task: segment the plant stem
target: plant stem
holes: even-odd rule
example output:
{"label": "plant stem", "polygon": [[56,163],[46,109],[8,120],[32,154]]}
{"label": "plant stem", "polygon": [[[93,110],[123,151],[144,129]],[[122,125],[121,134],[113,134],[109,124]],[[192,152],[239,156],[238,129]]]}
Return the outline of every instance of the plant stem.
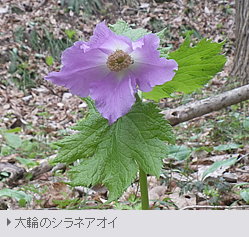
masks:
{"label": "plant stem", "polygon": [[139,167],[139,178],[141,194],[142,206],[142,210],[149,210],[149,206],[148,193],[147,180],[147,176],[145,172]]}

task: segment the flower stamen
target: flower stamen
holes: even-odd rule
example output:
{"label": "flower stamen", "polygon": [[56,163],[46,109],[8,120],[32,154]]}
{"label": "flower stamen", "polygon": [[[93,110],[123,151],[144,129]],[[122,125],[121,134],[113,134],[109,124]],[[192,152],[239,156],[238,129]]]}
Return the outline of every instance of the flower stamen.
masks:
{"label": "flower stamen", "polygon": [[135,63],[134,62],[129,54],[123,51],[118,49],[119,50],[117,50],[111,54],[109,56],[106,62],[108,68],[112,71],[118,72],[125,68],[128,68],[131,64]]}

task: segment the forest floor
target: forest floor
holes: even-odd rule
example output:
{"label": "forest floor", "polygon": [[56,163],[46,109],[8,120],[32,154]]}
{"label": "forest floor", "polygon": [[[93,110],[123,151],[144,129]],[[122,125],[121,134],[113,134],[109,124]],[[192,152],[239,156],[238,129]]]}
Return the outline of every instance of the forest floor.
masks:
{"label": "forest floor", "polygon": [[[59,71],[61,52],[78,40],[88,41],[96,25],[105,19],[107,24],[115,24],[117,19],[123,19],[134,28],[142,27],[154,33],[166,28],[164,42],[164,46],[171,47],[172,51],[178,49],[189,30],[193,32],[191,40],[193,47],[200,39],[207,38],[219,43],[226,39],[222,53],[226,54],[227,62],[222,70],[206,85],[192,94],[174,93],[171,98],[163,99],[158,103],[161,109],[174,108],[184,104],[212,96],[235,87],[239,87],[239,83],[229,76],[233,63],[235,39],[235,1],[202,0],[134,1],[124,0],[114,1],[52,1],[48,0],[42,1],[35,0],[23,1],[0,0],[0,150],[0,210],[68,209],[141,209],[140,194],[137,179],[118,201],[105,205],[108,198],[107,187],[99,185],[92,187],[71,187],[65,183],[69,181],[66,171],[71,167],[61,163],[52,168],[47,162],[55,157],[58,151],[53,142],[73,133],[70,127],[87,114],[87,104],[78,97],[70,94],[66,88],[57,86],[43,79],[50,71]],[[248,132],[249,128],[248,100],[240,104],[185,122],[173,127],[176,137],[176,146],[170,146],[169,155],[165,158],[160,180],[153,176],[148,176],[150,209],[181,209],[185,210],[222,209],[249,209],[249,160]],[[215,169],[202,179],[203,172],[209,168],[216,163]],[[224,162],[235,158],[236,162],[227,166]]]}

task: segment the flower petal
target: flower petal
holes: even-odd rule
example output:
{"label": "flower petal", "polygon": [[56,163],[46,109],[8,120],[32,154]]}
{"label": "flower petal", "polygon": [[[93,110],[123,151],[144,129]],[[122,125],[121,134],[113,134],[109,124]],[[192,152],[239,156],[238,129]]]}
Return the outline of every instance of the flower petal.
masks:
{"label": "flower petal", "polygon": [[129,67],[133,72],[136,76],[137,80],[136,80],[140,90],[146,92],[151,91],[155,85],[161,85],[168,81],[172,79],[175,74],[173,70],[177,70],[178,66],[176,62],[172,59],[168,60],[164,58],[159,58],[159,52],[157,49],[159,45],[159,39],[156,35],[152,34],[148,34],[134,42],[133,47],[134,51],[130,54],[134,61],[134,64]]}
{"label": "flower petal", "polygon": [[[53,82],[58,85],[64,85],[69,89],[71,93],[78,95],[82,97],[86,97],[90,94],[92,99],[95,100],[95,105],[97,109],[103,116],[109,120],[109,124],[113,124],[117,119],[129,112],[135,101],[135,93],[137,93],[137,84],[139,89],[146,92],[151,90],[156,85],[160,85],[172,79],[175,74],[173,70],[177,70],[178,64],[173,60],[167,60],[164,58],[159,58],[159,52],[157,49],[159,45],[159,39],[156,35],[150,34],[143,37],[134,42],[126,36],[115,35],[105,24],[105,20],[97,25],[89,42],[79,41],[75,42],[73,46],[64,51],[62,55],[62,62],[63,66],[60,72],[51,72],[44,78]],[[130,54],[134,63],[127,68],[118,72],[112,71],[107,67],[106,63],[109,55],[118,49]]]}
{"label": "flower petal", "polygon": [[118,73],[110,72],[107,77],[100,81],[93,82],[90,87],[90,95],[93,100],[95,100],[95,105],[98,111],[101,113],[103,117],[109,119],[109,125],[113,124],[118,118],[128,113],[135,101],[135,94],[137,91],[136,85],[134,79],[127,74],[125,77],[120,80]]}
{"label": "flower petal", "polygon": [[52,72],[48,74],[44,79],[49,80],[56,84],[61,86],[64,85],[69,89],[71,93],[78,95],[82,97],[88,97],[90,90],[89,91],[90,85],[93,81],[97,81],[102,79],[108,74],[110,70],[106,67],[106,61],[108,56],[98,49],[91,49],[85,50],[85,42],[78,41],[71,47],[65,50],[62,55],[62,62],[64,65],[60,71],[61,72]]}
{"label": "flower petal", "polygon": [[114,51],[116,51],[116,49],[119,49],[124,51],[128,53],[132,52],[132,43],[131,39],[125,36],[117,35],[105,25],[105,20],[101,23],[97,24],[92,36],[91,37],[89,42],[88,42],[90,47],[93,48],[98,48],[104,52],[105,53],[109,55]]}

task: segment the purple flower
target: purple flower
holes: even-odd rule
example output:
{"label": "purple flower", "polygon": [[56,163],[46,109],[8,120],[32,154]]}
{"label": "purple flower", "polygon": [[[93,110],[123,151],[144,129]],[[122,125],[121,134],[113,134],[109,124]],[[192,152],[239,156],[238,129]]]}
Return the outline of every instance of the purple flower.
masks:
{"label": "purple flower", "polygon": [[168,60],[164,58],[159,58],[159,52],[157,49],[159,45],[159,38],[153,34],[146,35],[133,42],[128,37],[117,35],[108,28],[104,21],[97,25],[89,42],[79,41],[75,42],[73,46],[65,50],[62,54],[62,62],[63,66],[59,72],[51,72],[44,78],[60,86],[64,85],[74,94],[82,97],[86,97],[90,94],[91,97],[95,102],[96,109],[101,113],[103,117],[108,119],[110,124],[114,123],[118,118],[126,114],[131,108],[135,101],[135,95],[138,89],[144,92],[150,92],[155,85],[161,85],[172,79],[175,74],[174,70],[178,69],[177,63],[173,60]]}

